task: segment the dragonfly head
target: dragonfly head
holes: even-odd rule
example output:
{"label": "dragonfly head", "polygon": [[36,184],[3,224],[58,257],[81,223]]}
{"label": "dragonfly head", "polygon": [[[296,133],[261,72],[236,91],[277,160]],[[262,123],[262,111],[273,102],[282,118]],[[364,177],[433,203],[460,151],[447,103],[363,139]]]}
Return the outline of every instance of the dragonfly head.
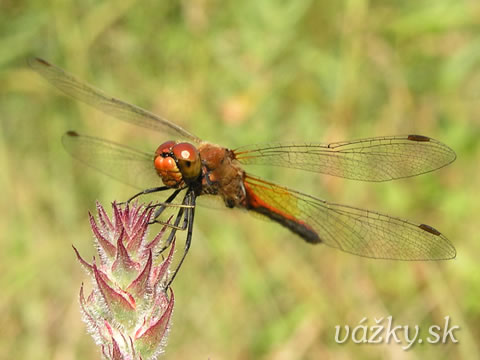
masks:
{"label": "dragonfly head", "polygon": [[201,162],[198,150],[191,144],[186,142],[178,143],[171,141],[167,141],[158,147],[155,154],[154,165],[157,172],[161,177],[165,185],[175,187],[181,185],[185,182],[188,183],[195,180],[200,176],[201,170]]}

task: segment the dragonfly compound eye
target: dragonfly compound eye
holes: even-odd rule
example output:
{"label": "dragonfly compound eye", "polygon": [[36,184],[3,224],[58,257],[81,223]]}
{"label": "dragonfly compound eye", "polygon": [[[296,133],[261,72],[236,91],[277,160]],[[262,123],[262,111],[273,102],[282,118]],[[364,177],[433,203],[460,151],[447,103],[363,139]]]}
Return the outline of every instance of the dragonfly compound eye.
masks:
{"label": "dragonfly compound eye", "polygon": [[157,149],[155,154],[158,155],[163,155],[168,154],[172,152],[172,148],[176,145],[175,141],[167,141],[159,146]]}
{"label": "dragonfly compound eye", "polygon": [[198,151],[192,144],[188,143],[179,143],[174,145],[172,149],[173,153],[177,160],[177,164],[179,169],[183,176],[184,180],[189,181],[194,180],[198,178],[201,172],[201,162]]}
{"label": "dragonfly compound eye", "polygon": [[154,166],[156,170],[158,175],[162,178],[162,180],[165,185],[174,187],[182,183],[182,174],[179,170],[175,161],[171,156],[166,156],[165,154],[161,154],[155,156],[154,162]]}

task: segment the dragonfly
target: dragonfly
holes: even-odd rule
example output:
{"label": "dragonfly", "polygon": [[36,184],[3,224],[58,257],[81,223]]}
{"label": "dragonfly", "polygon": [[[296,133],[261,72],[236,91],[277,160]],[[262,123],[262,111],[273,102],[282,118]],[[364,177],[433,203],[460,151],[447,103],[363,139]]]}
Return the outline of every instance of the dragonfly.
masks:
{"label": "dragonfly", "polygon": [[164,201],[155,213],[156,218],[167,207],[174,204],[179,195],[183,196],[172,227],[187,231],[184,252],[176,271],[183,262],[191,244],[197,197],[212,195],[221,198],[227,208],[239,208],[256,213],[283,226],[310,244],[323,244],[342,251],[367,258],[401,260],[446,260],[455,258],[456,250],[449,240],[434,227],[372,211],[326,201],[257,177],[245,171],[243,165],[263,165],[285,167],[360,181],[381,182],[411,177],[437,170],[453,162],[457,156],[452,149],[439,141],[423,135],[387,136],[328,143],[303,143],[254,145],[231,149],[204,141],[186,130],[162,117],[136,106],[110,96],[92,86],[82,82],[62,69],[40,58],[30,59],[30,66],[50,83],[69,96],[120,120],[151,130],[170,137],[153,152],[149,153],[107,140],[70,131],[63,136],[62,141],[67,152],[83,163],[111,177],[141,190],[128,201],[142,195],[170,190],[172,194]]}

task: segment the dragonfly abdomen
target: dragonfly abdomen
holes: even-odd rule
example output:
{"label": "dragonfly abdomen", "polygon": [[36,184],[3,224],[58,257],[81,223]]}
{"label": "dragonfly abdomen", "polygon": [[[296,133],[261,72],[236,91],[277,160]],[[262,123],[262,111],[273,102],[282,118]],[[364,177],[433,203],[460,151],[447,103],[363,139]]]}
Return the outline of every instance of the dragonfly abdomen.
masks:
{"label": "dragonfly abdomen", "polygon": [[322,241],[318,235],[309,225],[290,214],[272,206],[263,200],[249,187],[248,183],[245,183],[246,196],[244,205],[246,209],[250,210],[265,216],[274,221],[289,229],[289,230],[303,238],[306,242],[314,244],[321,243]]}

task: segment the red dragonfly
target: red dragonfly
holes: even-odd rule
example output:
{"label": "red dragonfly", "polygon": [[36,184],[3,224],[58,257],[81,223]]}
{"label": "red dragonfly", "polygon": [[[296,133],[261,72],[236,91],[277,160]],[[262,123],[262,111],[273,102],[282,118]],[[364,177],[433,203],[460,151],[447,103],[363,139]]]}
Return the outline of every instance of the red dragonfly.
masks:
{"label": "red dragonfly", "polygon": [[159,215],[181,193],[185,194],[174,222],[174,228],[187,229],[185,249],[180,266],[191,244],[196,198],[203,195],[218,195],[228,208],[242,208],[262,215],[282,225],[311,244],[324,244],[342,251],[369,258],[405,260],[444,260],[456,257],[456,250],[446,237],[433,227],[362,209],[328,202],[275,184],[246,173],[241,165],[252,164],[280,166],[362,181],[379,182],[415,176],[433,171],[449,164],[457,158],[454,151],[439,141],[422,135],[388,136],[333,143],[274,144],[247,146],[233,150],[204,141],[170,121],[138,107],[109,96],[91,86],[84,84],[68,73],[44,60],[36,58],[30,61],[31,67],[53,85],[68,95],[118,119],[172,136],[175,140],[169,140],[160,145],[155,152],[147,153],[113,142],[68,131],[63,138],[63,146],[76,159],[122,182],[143,190],[128,200],[144,194],[173,189],[172,195],[167,198],[155,215]]}

